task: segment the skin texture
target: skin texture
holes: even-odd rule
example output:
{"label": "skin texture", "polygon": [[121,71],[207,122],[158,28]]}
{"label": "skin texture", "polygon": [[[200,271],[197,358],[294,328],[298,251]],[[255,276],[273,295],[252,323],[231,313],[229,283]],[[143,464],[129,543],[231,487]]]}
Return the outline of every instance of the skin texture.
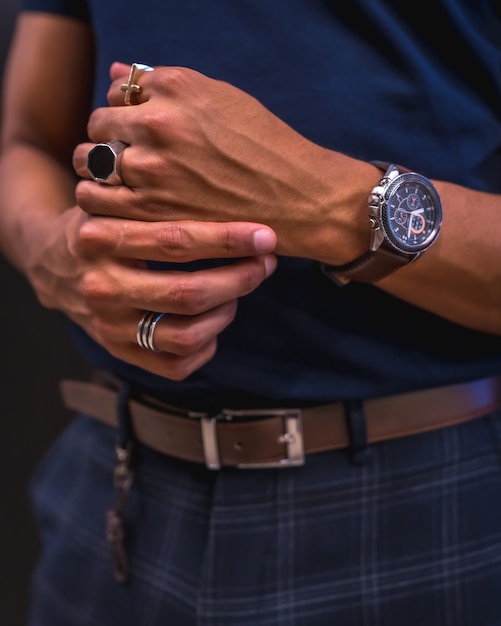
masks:
{"label": "skin texture", "polygon": [[[87,27],[75,20],[34,13],[21,14],[6,77],[0,165],[0,243],[6,256],[26,275],[43,305],[63,311],[116,357],[171,379],[182,379],[211,359],[217,349],[217,336],[236,316],[238,300],[257,288],[276,267],[274,252],[335,264],[347,263],[367,250],[369,238],[367,196],[382,174],[374,166],[316,145],[298,134],[247,94],[234,87],[185,68],[160,67],[139,77],[143,93],[133,96],[135,106],[125,106],[120,85],[128,80],[129,66],[116,62],[110,69],[109,107],[90,112],[92,37]],[[442,199],[444,216],[440,239],[417,261],[378,283],[378,287],[415,305],[470,328],[501,335],[501,197],[434,180]],[[111,186],[92,182],[86,167],[88,153],[94,143],[118,139],[130,144],[122,154],[121,170],[125,186]],[[159,273],[147,269],[145,259],[181,262],[205,258],[236,259],[227,266],[189,273],[172,271]],[[167,312],[154,333],[159,354],[138,347],[135,338],[137,323],[146,309]]]}
{"label": "skin texture", "polygon": [[[276,237],[272,229],[256,223],[212,223],[189,220],[146,222],[90,215],[76,204],[74,190],[78,179],[72,170],[71,154],[78,139],[86,136],[92,76],[88,72],[92,41],[88,29],[77,21],[38,14],[28,14],[21,18],[7,72],[0,166],[0,181],[3,191],[1,210],[1,242],[4,253],[32,284],[43,306],[61,310],[113,355],[152,372],[175,380],[182,379],[211,359],[217,348],[217,336],[234,318],[239,298],[251,292],[274,270]],[[147,270],[145,260],[184,262],[204,258],[235,258],[234,264],[198,272],[160,272]],[[136,341],[136,325],[147,309],[167,313],[155,330],[155,344],[163,352],[156,353],[139,347]],[[46,95],[48,85],[58,84],[58,98],[53,98],[51,88]]]}
{"label": "skin texture", "polygon": [[[159,215],[177,219],[185,218],[233,220],[243,216],[270,225],[278,235],[277,253],[314,259],[336,265],[353,260],[368,249],[367,193],[381,177],[381,172],[373,166],[315,145],[296,133],[249,96],[233,86],[208,78],[189,69],[163,67],[140,75],[142,93],[134,96],[136,106],[123,106],[124,95],[119,86],[127,81],[129,66],[117,63],[110,69],[112,82],[108,95],[111,107],[94,110],[88,125],[89,138],[95,142],[119,138],[129,144],[122,161],[123,177],[128,186],[114,188],[84,181],[77,188],[78,203],[89,213],[97,207],[108,215],[124,215],[124,209],[136,219],[158,219]],[[476,191],[441,181],[433,181],[442,198],[444,215],[442,232],[438,240],[420,260],[379,282],[378,286],[398,297],[463,325],[497,334],[501,333],[501,283],[499,242],[501,237],[501,196]],[[86,155],[93,144],[85,143],[74,151],[74,166],[79,175],[86,178]]]}

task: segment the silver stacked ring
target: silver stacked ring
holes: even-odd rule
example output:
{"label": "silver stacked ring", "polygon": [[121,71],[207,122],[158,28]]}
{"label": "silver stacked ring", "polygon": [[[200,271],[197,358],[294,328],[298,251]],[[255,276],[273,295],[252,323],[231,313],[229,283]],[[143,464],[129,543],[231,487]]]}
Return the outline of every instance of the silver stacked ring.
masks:
{"label": "silver stacked ring", "polygon": [[160,351],[154,346],[154,334],[157,323],[161,320],[165,313],[160,313],[152,311],[147,311],[138,323],[136,334],[136,340],[140,347],[156,352]]}

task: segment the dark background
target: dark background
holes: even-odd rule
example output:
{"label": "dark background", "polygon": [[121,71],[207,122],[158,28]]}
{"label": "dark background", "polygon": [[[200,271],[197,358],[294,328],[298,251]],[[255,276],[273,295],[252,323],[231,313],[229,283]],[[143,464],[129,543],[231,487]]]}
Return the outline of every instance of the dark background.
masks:
{"label": "dark background", "polygon": [[[31,575],[39,550],[39,543],[32,516],[28,492],[30,480],[36,464],[71,416],[61,405],[58,390],[58,379],[68,375],[85,375],[86,371],[69,341],[65,319],[60,313],[42,309],[26,280],[0,255],[0,291],[2,295],[0,309],[2,368],[0,379],[0,626],[26,626],[29,607],[29,591]],[[19,0],[0,0],[0,71],[3,69]]]}

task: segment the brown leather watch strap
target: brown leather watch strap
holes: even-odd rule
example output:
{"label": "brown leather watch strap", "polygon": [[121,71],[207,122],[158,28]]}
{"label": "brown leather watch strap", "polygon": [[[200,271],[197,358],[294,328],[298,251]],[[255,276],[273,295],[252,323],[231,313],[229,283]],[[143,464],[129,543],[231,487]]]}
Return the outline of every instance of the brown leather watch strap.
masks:
{"label": "brown leather watch strap", "polygon": [[337,284],[343,285],[353,281],[365,283],[373,283],[383,279],[394,271],[408,264],[417,258],[420,254],[416,254],[404,256],[387,248],[380,247],[377,252],[369,251],[354,261],[344,265],[338,266],[332,266],[324,264],[321,267],[323,272]]}
{"label": "brown leather watch strap", "polygon": [[[337,284],[341,286],[353,281],[364,283],[373,283],[384,278],[395,271],[417,259],[421,253],[415,253],[405,254],[382,244],[376,251],[368,251],[353,261],[343,265],[337,266],[322,264],[321,269],[327,276]],[[379,161],[370,161],[385,174],[392,163]],[[400,173],[409,173],[412,171],[404,166],[392,164]],[[371,228],[379,228],[371,217]]]}
{"label": "brown leather watch strap", "polygon": [[[375,166],[379,168],[383,173],[385,173],[392,163],[390,162],[383,161],[377,160],[373,160],[369,162]],[[399,171],[403,173],[405,172],[409,173],[414,171],[400,164],[395,164]]]}

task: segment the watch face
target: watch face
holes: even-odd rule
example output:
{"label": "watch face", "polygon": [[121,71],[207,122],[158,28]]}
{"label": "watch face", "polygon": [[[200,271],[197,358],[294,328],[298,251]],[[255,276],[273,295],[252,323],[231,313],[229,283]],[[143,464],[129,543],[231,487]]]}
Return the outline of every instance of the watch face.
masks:
{"label": "watch face", "polygon": [[388,240],[396,249],[407,253],[420,252],[429,246],[437,236],[442,218],[442,213],[440,199],[434,187],[428,179],[416,173],[405,173],[399,175],[389,186],[385,193],[381,208],[381,221]]}

